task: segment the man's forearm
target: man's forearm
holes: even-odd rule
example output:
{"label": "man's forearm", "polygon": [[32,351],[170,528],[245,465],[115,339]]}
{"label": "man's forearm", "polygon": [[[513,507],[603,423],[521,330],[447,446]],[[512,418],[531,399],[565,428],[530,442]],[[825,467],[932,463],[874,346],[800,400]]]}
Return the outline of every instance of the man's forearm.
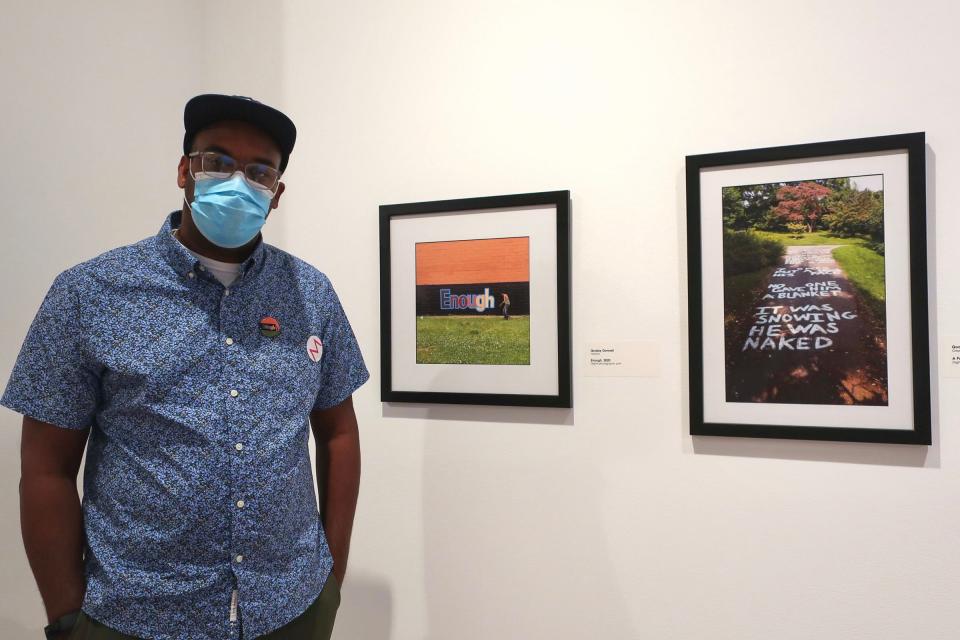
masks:
{"label": "man's forearm", "polygon": [[38,474],[22,477],[20,487],[20,507],[22,536],[26,553],[44,604],[49,622],[80,607],[85,591],[83,564],[83,524],[81,506],[75,478],[63,476]]}
{"label": "man's forearm", "polygon": [[317,477],[323,485],[321,496],[321,514],[329,546],[334,559],[334,571],[338,582],[342,584],[345,573],[359,489],[361,464],[359,438],[356,432],[349,432],[335,435],[329,439],[318,442],[317,461]]}

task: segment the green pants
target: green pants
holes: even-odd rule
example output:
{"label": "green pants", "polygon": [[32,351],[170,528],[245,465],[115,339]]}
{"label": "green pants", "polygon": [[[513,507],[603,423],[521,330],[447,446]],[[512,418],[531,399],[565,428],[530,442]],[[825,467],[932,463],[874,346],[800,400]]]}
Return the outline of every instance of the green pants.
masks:
{"label": "green pants", "polygon": [[[259,636],[259,640],[330,640],[338,607],[340,603],[340,590],[336,579],[331,573],[322,591],[315,601],[299,616],[281,627],[263,636]],[[81,612],[75,625],[66,640],[140,640],[139,638],[121,633],[105,625]],[[240,640],[252,640],[242,636]]]}

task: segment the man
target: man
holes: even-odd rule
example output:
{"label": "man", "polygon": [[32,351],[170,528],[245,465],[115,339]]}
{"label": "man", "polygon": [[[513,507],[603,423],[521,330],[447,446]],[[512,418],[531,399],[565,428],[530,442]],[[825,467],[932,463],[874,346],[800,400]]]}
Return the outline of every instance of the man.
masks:
{"label": "man", "polygon": [[507,293],[503,292],[501,295],[501,301],[500,305],[502,309],[502,316],[504,320],[509,319],[509,315],[510,299]]}
{"label": "man", "polygon": [[[351,394],[370,377],[351,328],[329,279],[309,264],[263,241],[260,229],[285,190],[280,178],[294,145],[296,130],[287,115],[249,98],[207,94],[190,99],[184,111],[185,133],[177,180],[184,193],[183,208],[167,215],[157,235],[109,251],[58,274],[31,325],[0,403],[24,415],[22,430],[21,522],[25,548],[48,615],[47,637],[74,640],[113,640],[137,638],[218,640],[263,637],[275,640],[329,638],[340,598],[359,486],[361,452]],[[308,454],[308,421],[317,441],[318,512]],[[82,509],[75,486],[83,447],[87,447]]]}

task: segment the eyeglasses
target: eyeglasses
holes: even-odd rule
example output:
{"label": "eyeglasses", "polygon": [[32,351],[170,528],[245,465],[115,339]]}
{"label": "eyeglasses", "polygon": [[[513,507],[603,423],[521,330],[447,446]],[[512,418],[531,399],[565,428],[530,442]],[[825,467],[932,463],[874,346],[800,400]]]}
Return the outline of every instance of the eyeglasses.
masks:
{"label": "eyeglasses", "polygon": [[[200,162],[200,173],[215,178],[228,178],[236,172],[241,170],[248,183],[255,188],[271,192],[276,190],[281,174],[277,169],[266,164],[253,162],[240,166],[237,160],[220,152],[212,151],[193,151],[186,156],[191,159],[199,156]],[[191,165],[191,175],[196,178]]]}

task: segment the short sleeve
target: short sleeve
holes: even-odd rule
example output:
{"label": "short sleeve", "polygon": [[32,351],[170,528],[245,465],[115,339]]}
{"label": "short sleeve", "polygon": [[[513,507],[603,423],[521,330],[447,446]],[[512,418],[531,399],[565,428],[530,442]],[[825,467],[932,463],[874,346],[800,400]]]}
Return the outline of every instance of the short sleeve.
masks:
{"label": "short sleeve", "polygon": [[64,428],[83,429],[92,424],[97,406],[100,383],[98,369],[88,361],[81,321],[78,294],[68,270],[60,273],[49,288],[29,328],[1,399],[0,404],[26,416]]}
{"label": "short sleeve", "polygon": [[333,407],[341,403],[368,380],[369,374],[364,362],[358,343],[337,295],[329,282],[322,310],[323,326],[320,338],[323,344],[321,378],[321,385],[311,410],[319,410]]}

